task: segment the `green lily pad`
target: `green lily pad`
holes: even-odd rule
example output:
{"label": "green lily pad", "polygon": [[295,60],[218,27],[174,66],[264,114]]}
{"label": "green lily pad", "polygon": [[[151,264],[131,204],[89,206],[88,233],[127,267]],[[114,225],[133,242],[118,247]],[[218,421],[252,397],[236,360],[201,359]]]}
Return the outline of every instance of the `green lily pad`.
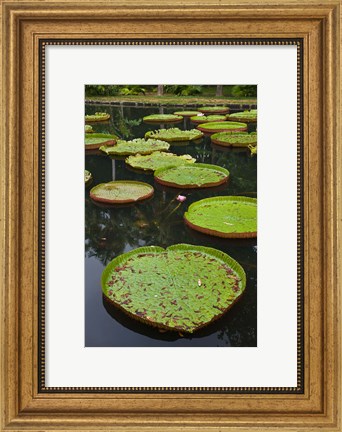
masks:
{"label": "green lily pad", "polygon": [[253,238],[257,237],[257,199],[253,198],[237,196],[222,196],[220,197],[208,198],[196,202],[190,205],[187,212],[184,215],[185,223],[192,228],[203,233],[226,238]]}
{"label": "green lily pad", "polygon": [[101,146],[106,145],[111,146],[115,144],[117,139],[117,135],[98,133],[92,133],[90,134],[85,136],[85,146],[86,150],[90,150],[99,149]]}
{"label": "green lily pad", "polygon": [[93,129],[91,125],[85,125],[85,133],[93,133]]}
{"label": "green lily pad", "polygon": [[238,112],[231,114],[227,115],[226,117],[228,121],[233,120],[231,121],[251,122],[256,122],[257,120],[257,110],[252,110],[250,111]]}
{"label": "green lily pad", "polygon": [[178,111],[173,113],[176,115],[178,115],[184,117],[190,117],[195,116],[199,114],[199,111]]}
{"label": "green lily pad", "polygon": [[199,124],[207,122],[217,122],[217,121],[221,122],[226,120],[226,116],[224,115],[209,115],[207,116],[204,115],[200,116],[194,116],[189,119],[194,123],[198,123]]}
{"label": "green lily pad", "polygon": [[171,153],[163,152],[154,152],[149,155],[142,155],[138,154],[134,156],[129,156],[125,162],[132,167],[138,169],[153,171],[160,168],[168,166],[176,166],[188,163],[195,163],[196,159],[187,154],[179,156],[175,154]]}
{"label": "green lily pad", "polygon": [[247,130],[247,125],[246,123],[236,122],[230,122],[227,121],[223,122],[213,122],[198,124],[197,129],[203,132],[208,133],[224,132],[229,131],[243,131]]}
{"label": "green lily pad", "polygon": [[247,147],[250,145],[255,145],[257,142],[257,135],[255,132],[251,133],[243,132],[219,132],[211,135],[211,140],[213,144],[221,145],[222,146]]}
{"label": "green lily pad", "polygon": [[154,175],[157,182],[167,186],[181,188],[196,188],[217,186],[226,182],[227,182],[229,175],[229,171],[219,166],[208,164],[196,164],[198,163],[189,165],[188,164],[175,167],[167,167],[156,170]]}
{"label": "green lily pad", "polygon": [[109,119],[110,118],[110,114],[101,112],[96,112],[95,114],[91,115],[86,115],[85,117],[85,121],[88,122],[94,122],[105,121]]}
{"label": "green lily pad", "polygon": [[147,139],[139,138],[130,141],[120,140],[117,141],[116,145],[111,147],[105,146],[100,147],[100,150],[111,156],[118,156],[133,155],[138,154],[144,155],[153,153],[155,151],[166,151],[169,149],[170,145],[161,140],[153,139]]}
{"label": "green lily pad", "polygon": [[92,182],[93,178],[91,172],[90,172],[87,170],[86,169],[84,173],[85,179],[85,185],[87,186]]}
{"label": "green lily pad", "polygon": [[171,128],[169,129],[161,129],[154,131],[149,131],[145,134],[145,138],[149,138],[161,140],[169,142],[186,141],[191,141],[199,139],[203,137],[203,133],[195,129],[182,131],[178,128]]}
{"label": "green lily pad", "polygon": [[152,114],[154,115],[150,115],[143,117],[143,121],[150,123],[170,123],[179,122],[183,120],[183,117],[177,115],[169,114]]}
{"label": "green lily pad", "polygon": [[167,330],[176,331],[182,333],[192,333],[218,319],[231,308],[244,292],[246,285],[246,275],[239,263],[225,253],[212,248],[182,244],[177,244],[164,249],[156,246],[143,247],[119,256],[109,263],[102,273],[102,289],[105,299],[131,317],[145,324]]}
{"label": "green lily pad", "polygon": [[146,199],[152,196],[154,192],[154,188],[150,185],[143,182],[121,180],[119,181],[113,181],[106,183],[99,184],[94,187],[90,191],[90,197],[95,201],[103,203],[112,204],[119,204],[130,203]]}
{"label": "green lily pad", "polygon": [[213,114],[211,113],[220,114],[224,114],[229,112],[229,107],[223,106],[206,106],[198,108],[198,112],[199,111],[205,114]]}

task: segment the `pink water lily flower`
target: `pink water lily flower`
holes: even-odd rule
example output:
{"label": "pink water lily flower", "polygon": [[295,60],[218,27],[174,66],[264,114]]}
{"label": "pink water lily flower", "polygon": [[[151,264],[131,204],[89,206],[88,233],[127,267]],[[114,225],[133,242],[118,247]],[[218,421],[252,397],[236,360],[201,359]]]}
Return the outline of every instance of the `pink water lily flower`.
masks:
{"label": "pink water lily flower", "polygon": [[178,195],[176,199],[178,200],[176,201],[183,202],[186,200],[186,196],[180,195]]}

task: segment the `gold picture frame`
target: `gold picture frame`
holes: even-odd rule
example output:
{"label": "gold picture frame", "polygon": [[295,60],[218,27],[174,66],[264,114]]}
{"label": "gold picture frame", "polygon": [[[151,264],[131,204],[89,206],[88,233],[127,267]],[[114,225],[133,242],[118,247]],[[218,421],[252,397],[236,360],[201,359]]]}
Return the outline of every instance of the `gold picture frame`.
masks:
{"label": "gold picture frame", "polygon": [[[311,431],[315,429],[341,431],[341,289],[340,240],[341,200],[340,85],[340,1],[277,2],[273,0],[258,2],[247,0],[238,2],[211,0],[200,2],[162,0],[158,6],[148,1],[68,2],[12,0],[2,2],[2,129],[1,152],[1,255],[2,261],[1,332],[2,413],[1,430],[88,430],[93,429],[123,431],[205,431],[296,430]],[[44,135],[44,68],[43,57],[45,44],[83,44],[90,40],[94,44],[124,43],[139,45],[144,43],[173,44],[180,41],[203,44],[210,40],[240,44],[276,44],[296,41],[301,48],[302,116],[299,120],[302,140],[302,165],[300,174],[302,189],[302,269],[303,283],[298,300],[303,306],[298,328],[304,354],[298,358],[301,365],[297,391],[289,389],[213,392],[197,388],[180,391],[172,387],[163,392],[119,389],[109,392],[104,388],[44,389],[44,372],[44,322],[41,308],[44,303],[44,232],[44,182],[45,174]]]}

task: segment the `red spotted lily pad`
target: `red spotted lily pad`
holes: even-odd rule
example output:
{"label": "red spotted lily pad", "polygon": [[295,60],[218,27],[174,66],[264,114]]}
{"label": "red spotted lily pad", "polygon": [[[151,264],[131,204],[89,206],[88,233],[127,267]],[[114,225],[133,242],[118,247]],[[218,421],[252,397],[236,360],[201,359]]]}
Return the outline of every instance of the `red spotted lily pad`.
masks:
{"label": "red spotted lily pad", "polygon": [[160,247],[152,246],[139,248],[119,256],[109,263],[102,274],[102,290],[106,300],[133,318],[143,323],[163,329],[185,333],[192,333],[218,319],[231,308],[244,292],[246,284],[246,275],[239,263],[225,253],[212,248],[182,244],[177,244],[164,249]]}
{"label": "red spotted lily pad", "polygon": [[95,201],[103,203],[112,204],[119,204],[130,203],[143,200],[148,198],[152,196],[154,192],[154,188],[150,185],[143,182],[120,180],[106,183],[99,184],[94,187],[90,190],[90,197]]}

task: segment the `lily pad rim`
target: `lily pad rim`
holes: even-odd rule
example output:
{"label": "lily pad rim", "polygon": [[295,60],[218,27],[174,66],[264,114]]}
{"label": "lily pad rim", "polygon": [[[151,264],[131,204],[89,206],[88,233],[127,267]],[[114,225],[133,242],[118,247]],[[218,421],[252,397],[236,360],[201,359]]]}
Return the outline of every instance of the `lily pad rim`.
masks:
{"label": "lily pad rim", "polygon": [[[96,185],[90,190],[89,194],[91,199],[97,202],[103,203],[106,204],[118,204],[133,203],[144,200],[149,198],[154,195],[154,190],[153,186],[145,182],[130,180],[116,180],[112,181],[103,183],[100,183]],[[130,199],[112,200],[104,198],[94,198],[94,194],[93,196],[92,192],[94,189],[104,185],[110,184],[113,183],[130,183],[139,184],[149,188],[150,192],[147,194],[141,196],[137,199]]]}

